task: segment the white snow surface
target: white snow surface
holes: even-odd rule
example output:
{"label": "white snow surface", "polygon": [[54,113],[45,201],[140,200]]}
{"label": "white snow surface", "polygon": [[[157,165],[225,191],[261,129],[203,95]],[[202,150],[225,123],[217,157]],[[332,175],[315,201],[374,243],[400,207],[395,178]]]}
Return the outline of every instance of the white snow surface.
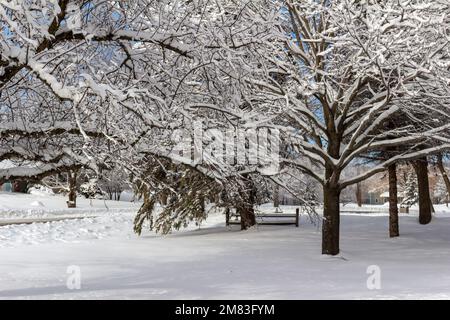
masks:
{"label": "white snow surface", "polygon": [[[386,213],[379,212],[381,207],[366,207],[361,209],[372,209],[373,213],[343,213],[341,225],[341,254],[337,257],[321,256],[321,232],[302,215],[300,227],[260,225],[248,231],[240,231],[238,226],[226,227],[221,212],[211,212],[205,224],[163,236],[147,231],[140,238],[132,232],[132,221],[139,204],[106,201],[111,210],[106,210],[102,201],[96,200],[91,208],[88,201],[80,201],[81,208],[72,211],[97,216],[82,219],[24,225],[0,226],[0,299],[417,299],[450,299],[450,209],[439,205],[430,225],[419,225],[416,214],[402,214],[400,218],[400,238],[390,239],[387,234],[388,218]],[[45,206],[42,212],[52,217],[58,208],[64,208],[64,197],[46,195],[39,199]],[[13,203],[4,200],[9,196],[17,199],[16,205],[25,213],[36,195],[0,194],[0,204],[4,207]],[[367,267],[377,264],[381,271],[381,290],[367,289]],[[81,289],[69,290],[66,284],[69,276],[67,272],[69,266],[79,266],[81,273]],[[262,211],[273,212],[271,205],[261,207]],[[283,207],[283,212],[291,212],[295,207]],[[11,214],[10,208],[0,212]],[[60,210],[68,215],[69,209]]]}
{"label": "white snow surface", "polygon": [[[99,199],[87,199],[83,197],[77,197],[77,208],[68,209],[66,204],[67,198],[57,195],[53,195],[41,190],[32,189],[31,194],[4,192],[0,192],[0,219],[34,218],[74,216],[86,216],[99,215],[107,213],[128,212],[137,210],[140,206],[140,202],[133,203],[122,201],[106,201]],[[128,192],[123,192],[124,200],[129,201],[131,198]]]}

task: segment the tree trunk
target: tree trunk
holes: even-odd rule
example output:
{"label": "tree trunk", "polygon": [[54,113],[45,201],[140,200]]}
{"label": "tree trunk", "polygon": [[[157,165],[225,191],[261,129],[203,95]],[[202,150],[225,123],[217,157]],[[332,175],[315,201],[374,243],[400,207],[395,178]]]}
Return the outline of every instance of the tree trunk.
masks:
{"label": "tree trunk", "polygon": [[389,179],[389,233],[390,237],[399,237],[399,227],[398,206],[397,181],[396,164],[393,164],[388,167]]}
{"label": "tree trunk", "polygon": [[77,172],[74,170],[72,170],[68,172],[68,177],[69,191],[68,198],[69,198],[67,202],[68,208],[76,208],[76,200],[77,196],[76,192]]}
{"label": "tree trunk", "polygon": [[431,222],[432,216],[432,205],[430,195],[428,173],[428,162],[426,156],[425,158],[420,159],[415,162],[415,168],[417,176],[418,183],[419,203],[419,224],[427,224]]}
{"label": "tree trunk", "polygon": [[448,204],[448,198],[450,194],[450,180],[444,167],[442,159],[442,155],[439,155],[438,157],[437,166],[441,174],[443,179],[446,186],[447,192],[447,206]]}
{"label": "tree trunk", "polygon": [[253,206],[248,205],[244,205],[237,208],[237,211],[240,216],[241,224],[241,230],[245,230],[255,225],[256,224],[256,220]]}
{"label": "tree trunk", "polygon": [[254,184],[251,178],[247,178],[242,189],[240,193],[242,198],[237,207],[237,212],[240,216],[241,222],[241,230],[245,230],[255,225],[256,223],[256,219],[254,210],[254,206],[256,199],[256,192]]}
{"label": "tree trunk", "polygon": [[362,191],[361,184],[360,182],[356,184],[356,198],[358,207],[362,207]]}
{"label": "tree trunk", "polygon": [[164,206],[167,205],[168,201],[168,193],[164,191],[160,194],[159,198],[160,204]]}
{"label": "tree trunk", "polygon": [[339,202],[340,196],[340,191],[338,186],[325,186],[323,190],[324,190],[324,206],[322,232],[322,254],[333,255],[339,254],[339,248],[340,214]]}
{"label": "tree trunk", "polygon": [[279,207],[280,203],[279,198],[279,185],[277,184],[274,185],[273,193],[273,197],[275,212],[277,213],[281,212],[280,208]]}

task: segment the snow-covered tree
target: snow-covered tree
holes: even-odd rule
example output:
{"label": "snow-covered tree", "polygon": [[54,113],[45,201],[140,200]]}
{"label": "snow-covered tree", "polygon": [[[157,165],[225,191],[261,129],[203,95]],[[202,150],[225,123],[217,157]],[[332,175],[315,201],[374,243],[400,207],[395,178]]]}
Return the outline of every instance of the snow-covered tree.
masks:
{"label": "snow-covered tree", "polygon": [[[436,164],[441,175],[442,179],[445,184],[447,192],[447,197],[450,197],[450,180],[447,173],[447,170],[444,164],[444,156],[443,154],[439,154],[437,157],[437,161]],[[448,201],[447,204],[448,206]]]}
{"label": "snow-covered tree", "polygon": [[[0,35],[1,55],[0,98],[0,159],[20,159],[41,164],[33,172],[33,177],[41,177],[86,165],[100,173],[102,167],[110,168],[116,164],[138,176],[148,168],[139,160],[150,156],[160,160],[170,154],[170,137],[174,128],[189,127],[193,117],[185,109],[195,108],[197,103],[203,104],[220,99],[220,103],[233,97],[238,89],[233,83],[239,83],[226,71],[227,57],[234,47],[251,44],[235,42],[244,29],[247,35],[255,30],[261,34],[267,29],[250,19],[247,25],[242,24],[252,11],[243,10],[253,4],[240,5],[232,0],[213,4],[208,1],[172,1],[138,0],[125,2],[61,0],[57,1],[8,1],[0,4],[4,32]],[[4,172],[4,177],[29,174],[20,169],[13,172]],[[223,120],[212,117],[212,121],[217,123]],[[254,1],[261,6],[263,1]]]}
{"label": "snow-covered tree", "polygon": [[402,190],[403,188],[403,201],[402,201],[401,205],[408,207],[408,208],[418,203],[419,199],[417,182],[417,178],[413,170],[408,170],[406,174],[405,175],[405,179],[403,183]]}
{"label": "snow-covered tree", "polygon": [[[169,161],[164,161],[160,162],[149,159],[147,169],[144,175],[140,175],[135,182],[135,193],[143,199],[143,204],[139,210],[134,222],[134,229],[136,233],[141,234],[145,222],[149,222],[149,229],[164,233],[168,233],[173,229],[179,229],[186,226],[192,221],[199,224],[206,218],[205,205],[205,198],[209,192],[214,193],[214,181],[205,177],[200,173],[192,169],[180,165],[176,166]],[[162,211],[159,213],[155,207],[159,202],[162,206]]]}
{"label": "snow-covered tree", "polygon": [[[440,81],[442,74],[436,74],[435,68],[448,60],[448,40],[443,36],[448,27],[448,4],[442,2],[406,1],[358,1],[320,2],[312,1],[286,1],[286,23],[289,31],[285,47],[281,46],[276,59],[271,59],[272,67],[260,72],[274,69],[283,76],[283,82],[277,81],[266,72],[266,77],[255,77],[249,81],[269,94],[272,99],[279,97],[279,107],[284,118],[291,121],[285,125],[296,154],[281,161],[294,164],[322,184],[324,195],[324,211],[322,253],[333,255],[339,253],[339,197],[343,189],[386,169],[389,165],[400,160],[412,160],[450,147],[443,133],[448,131],[448,125],[433,120],[448,118],[449,112],[445,104],[444,85]],[[388,147],[401,146],[405,148],[402,154],[388,159],[358,175],[347,179],[341,178],[342,171],[360,156]],[[406,117],[411,121],[399,127],[386,127],[386,122],[399,117]],[[428,141],[428,146],[419,151],[412,147]],[[424,115],[419,118],[415,116],[419,111]],[[310,160],[314,165],[307,165],[306,159]]]}
{"label": "snow-covered tree", "polygon": [[433,197],[437,203],[443,203],[447,201],[448,201],[448,193],[446,185],[443,179],[438,179],[434,189],[433,196]]}
{"label": "snow-covered tree", "polygon": [[[193,120],[199,120],[210,129],[219,129],[231,126],[258,129],[262,127],[281,130],[281,140],[290,146],[289,151],[282,154],[281,166],[293,166],[317,180],[323,187],[324,207],[322,253],[335,255],[339,253],[339,201],[342,190],[388,168],[396,162],[414,160],[450,148],[447,119],[449,118],[447,86],[449,69],[442,71],[448,61],[449,44],[445,35],[449,25],[448,17],[449,7],[445,2],[411,1],[358,1],[320,2],[310,1],[282,1],[283,8],[262,16],[257,5],[239,16],[233,15],[233,24],[239,32],[224,33],[216,29],[218,37],[211,36],[206,56],[210,57],[211,67],[202,69],[208,80],[199,81],[196,72],[180,85],[182,91],[191,93],[192,102],[183,108],[181,125],[194,131]],[[396,146],[402,146],[402,152],[350,178],[343,177],[341,172],[360,157]],[[215,158],[195,167],[205,173],[226,180],[241,172],[263,172],[256,166],[231,167]],[[240,30],[239,18],[246,17],[247,12],[252,14]],[[409,120],[392,125],[386,125],[399,117]]]}

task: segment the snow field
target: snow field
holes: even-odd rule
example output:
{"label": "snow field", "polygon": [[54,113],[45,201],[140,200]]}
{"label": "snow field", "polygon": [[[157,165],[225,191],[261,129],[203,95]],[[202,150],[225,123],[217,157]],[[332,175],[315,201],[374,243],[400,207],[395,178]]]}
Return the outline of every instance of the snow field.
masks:
{"label": "snow field", "polygon": [[[341,232],[341,254],[336,257],[324,257],[320,254],[321,232],[302,215],[300,228],[292,226],[258,226],[242,233],[237,226],[225,227],[224,218],[220,213],[211,213],[205,224],[163,236],[147,231],[139,238],[131,231],[136,205],[128,203],[128,212],[104,213],[98,217],[38,224],[0,227],[0,299],[233,299],[368,299],[429,298],[450,299],[450,211],[437,213],[430,225],[420,226],[415,215],[400,215],[400,238],[390,239],[387,234],[388,218],[386,214],[343,214]],[[66,286],[69,266],[78,266],[81,273],[81,289],[72,291]],[[369,290],[367,286],[369,266],[377,266],[381,273],[381,290]],[[271,206],[265,206],[261,210],[269,212]],[[286,213],[292,208],[282,208]]]}

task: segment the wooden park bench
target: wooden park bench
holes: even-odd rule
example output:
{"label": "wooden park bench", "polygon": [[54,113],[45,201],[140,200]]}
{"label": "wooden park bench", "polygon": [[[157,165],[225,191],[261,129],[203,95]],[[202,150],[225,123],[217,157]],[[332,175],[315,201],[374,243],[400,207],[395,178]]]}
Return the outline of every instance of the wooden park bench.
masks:
{"label": "wooden park bench", "polygon": [[[297,207],[295,214],[291,213],[257,213],[256,216],[257,224],[272,225],[295,225],[297,228],[299,225],[299,210]],[[240,224],[240,216],[235,213],[226,212],[226,226],[234,224]],[[277,220],[271,220],[275,218]],[[257,221],[261,219],[263,221]],[[263,220],[266,218],[267,220]]]}

